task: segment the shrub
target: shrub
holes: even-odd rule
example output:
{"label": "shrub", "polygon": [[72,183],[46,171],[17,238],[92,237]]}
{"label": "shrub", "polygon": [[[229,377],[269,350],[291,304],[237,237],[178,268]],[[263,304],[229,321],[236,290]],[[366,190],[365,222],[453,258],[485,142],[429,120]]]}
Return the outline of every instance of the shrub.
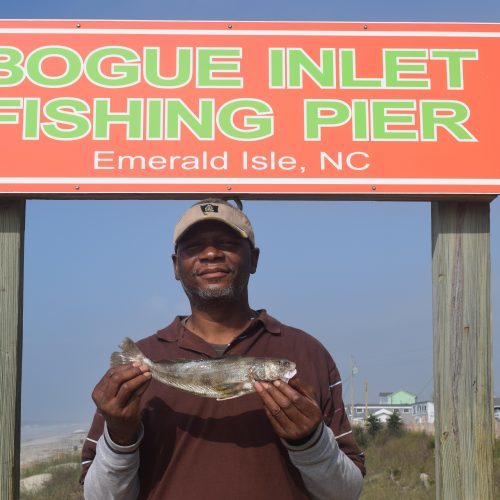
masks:
{"label": "shrub", "polygon": [[389,418],[387,423],[387,427],[389,432],[389,434],[397,436],[401,435],[403,424],[402,419],[399,413],[394,412]]}
{"label": "shrub", "polygon": [[381,424],[379,418],[373,414],[369,414],[371,415],[367,418],[367,422],[366,425],[368,429],[368,433],[373,437],[374,436],[379,432],[381,428]]}

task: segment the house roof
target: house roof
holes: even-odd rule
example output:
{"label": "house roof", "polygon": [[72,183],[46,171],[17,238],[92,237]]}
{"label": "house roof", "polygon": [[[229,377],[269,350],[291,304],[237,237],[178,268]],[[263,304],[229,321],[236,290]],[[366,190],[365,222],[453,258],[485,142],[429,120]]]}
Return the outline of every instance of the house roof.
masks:
{"label": "house roof", "polygon": [[410,395],[416,397],[416,395],[410,392],[403,389],[399,389],[401,390],[393,391],[395,392],[391,393],[392,395],[400,393],[402,393]]}
{"label": "house roof", "polygon": [[384,414],[387,415],[391,415],[394,413],[384,408],[381,409],[373,413],[375,416]]}
{"label": "house roof", "polygon": [[403,389],[400,389],[395,391],[389,392],[379,392],[379,397],[385,397],[393,395],[400,393],[402,393],[410,395],[416,397],[416,395],[410,392]]}

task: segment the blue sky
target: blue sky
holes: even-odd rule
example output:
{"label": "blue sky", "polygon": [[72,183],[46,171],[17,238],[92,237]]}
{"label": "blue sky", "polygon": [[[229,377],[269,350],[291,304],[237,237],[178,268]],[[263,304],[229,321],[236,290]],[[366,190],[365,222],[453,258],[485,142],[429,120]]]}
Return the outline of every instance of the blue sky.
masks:
{"label": "blue sky", "polygon": [[23,2],[6,4],[1,8],[4,18],[87,19],[155,19],[268,20],[389,21],[441,21],[494,22],[500,11],[497,0],[481,0],[477,2],[442,0],[423,0],[415,2],[392,0],[378,1],[362,0],[355,2],[342,2],[334,0],[315,0],[308,2],[293,0],[255,0],[250,2],[219,0],[192,0],[188,2],[180,2],[160,0],[145,0],[141,3],[131,0],[116,1],[78,0],[70,2],[49,0],[45,2],[29,0]]}
{"label": "blue sky", "polygon": [[[370,400],[375,402],[378,392],[405,389],[427,399],[432,393],[431,233],[429,203],[361,202],[289,202],[247,201],[244,208],[254,223],[257,241],[262,251],[260,266],[251,283],[251,301],[254,308],[264,308],[284,322],[305,329],[321,340],[335,358],[345,379],[352,355],[360,371],[355,378],[355,400],[363,400],[363,380],[368,380]],[[175,314],[186,313],[189,306],[172,274],[170,259],[172,226],[191,201],[29,201],[26,226],[23,385],[23,420],[72,421],[88,420],[93,412],[90,391],[107,368],[109,354],[125,336],[141,338],[168,324]],[[500,3],[493,1],[468,2],[447,0],[439,2],[361,1],[353,3],[328,1],[178,2],[154,1],[25,2],[2,5],[4,18],[139,19],[168,19],[382,21],[443,21],[500,22]],[[492,248],[494,340],[498,337],[498,299],[500,284],[500,206],[497,200],[492,205]],[[494,357],[497,393],[500,389],[500,351],[495,344]]]}

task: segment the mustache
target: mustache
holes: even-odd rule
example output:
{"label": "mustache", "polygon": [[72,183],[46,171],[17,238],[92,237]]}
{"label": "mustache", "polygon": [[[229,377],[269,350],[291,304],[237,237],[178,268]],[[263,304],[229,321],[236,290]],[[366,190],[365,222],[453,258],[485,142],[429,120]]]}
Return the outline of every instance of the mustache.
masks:
{"label": "mustache", "polygon": [[[229,265],[222,267],[218,267],[214,266],[211,270],[216,271],[220,271],[229,273],[233,273],[237,270],[234,266]],[[205,273],[206,272],[208,268],[203,268],[199,269],[196,269],[192,271],[191,275],[194,277],[199,276],[201,272]]]}

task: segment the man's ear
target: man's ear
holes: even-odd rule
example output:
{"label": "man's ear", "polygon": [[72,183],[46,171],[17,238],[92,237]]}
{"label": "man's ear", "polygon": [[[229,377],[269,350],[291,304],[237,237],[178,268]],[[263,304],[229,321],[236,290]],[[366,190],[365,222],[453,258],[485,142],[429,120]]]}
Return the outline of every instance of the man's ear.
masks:
{"label": "man's ear", "polygon": [[178,263],[177,256],[175,253],[171,255],[172,259],[173,267],[175,279],[179,281],[180,279],[178,268]]}
{"label": "man's ear", "polygon": [[251,264],[250,273],[253,274],[256,272],[260,253],[260,249],[258,248],[252,248],[251,251]]}

